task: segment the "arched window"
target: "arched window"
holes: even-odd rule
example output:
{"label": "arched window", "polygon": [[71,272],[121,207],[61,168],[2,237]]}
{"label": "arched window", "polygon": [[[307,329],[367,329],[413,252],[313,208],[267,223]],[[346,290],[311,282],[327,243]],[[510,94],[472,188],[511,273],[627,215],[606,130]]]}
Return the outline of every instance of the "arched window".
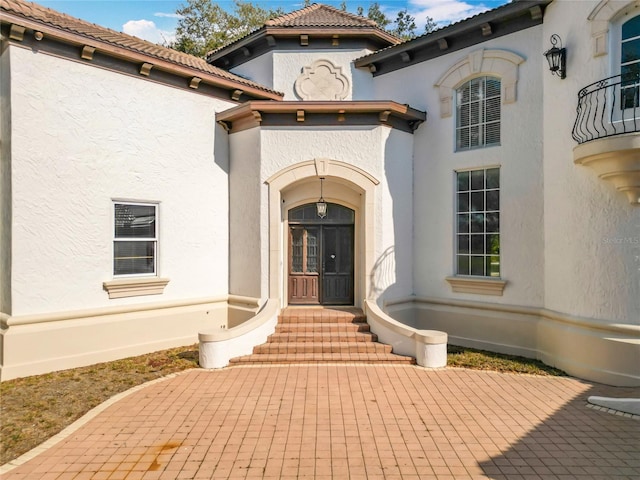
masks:
{"label": "arched window", "polygon": [[640,16],[636,16],[623,23],[621,29],[620,52],[620,65],[622,100],[622,104],[623,108],[631,108],[638,107],[638,89],[640,82]]}
{"label": "arched window", "polygon": [[464,150],[500,144],[501,90],[501,83],[499,78],[486,76],[472,79],[461,86],[456,90],[456,151]]}

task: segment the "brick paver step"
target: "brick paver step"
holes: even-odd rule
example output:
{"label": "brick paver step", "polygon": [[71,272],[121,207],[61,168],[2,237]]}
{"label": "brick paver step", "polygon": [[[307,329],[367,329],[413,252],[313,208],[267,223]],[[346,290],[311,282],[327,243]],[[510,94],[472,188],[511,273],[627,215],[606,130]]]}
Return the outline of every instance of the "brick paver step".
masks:
{"label": "brick paver step", "polygon": [[358,362],[363,363],[404,364],[415,364],[415,358],[393,354],[391,346],[377,342],[378,337],[371,332],[365,316],[360,308],[303,308],[297,307],[285,309],[279,316],[274,335],[269,336],[265,344],[254,347],[253,354],[231,359],[230,365],[256,364],[329,363]]}
{"label": "brick paver step", "polygon": [[311,353],[391,353],[392,347],[389,345],[373,342],[317,342],[289,342],[265,343],[254,348],[254,354],[288,354]]}
{"label": "brick paver step", "polygon": [[277,332],[270,336],[268,340],[269,343],[290,342],[316,342],[320,341],[324,342],[331,341],[356,342],[377,342],[378,338],[377,335],[367,331],[354,331],[338,332],[310,330],[305,330],[299,331],[292,329],[296,331],[284,332]]}
{"label": "brick paver step", "polygon": [[320,315],[310,314],[308,315],[281,315],[279,318],[279,323],[285,324],[296,323],[296,324],[303,323],[321,323],[342,324],[346,324],[363,322],[366,318],[362,315],[349,314],[341,315]]}
{"label": "brick paver step", "polygon": [[230,364],[236,365],[262,363],[282,364],[299,363],[339,363],[350,362],[373,363],[396,364],[415,364],[415,358],[392,354],[372,353],[299,353],[295,354],[256,354],[235,358],[230,360]]}
{"label": "brick paver step", "polygon": [[332,333],[342,333],[369,332],[370,328],[369,324],[365,322],[357,322],[353,323],[290,323],[278,324],[276,327],[276,333],[297,333],[312,332],[317,334]]}

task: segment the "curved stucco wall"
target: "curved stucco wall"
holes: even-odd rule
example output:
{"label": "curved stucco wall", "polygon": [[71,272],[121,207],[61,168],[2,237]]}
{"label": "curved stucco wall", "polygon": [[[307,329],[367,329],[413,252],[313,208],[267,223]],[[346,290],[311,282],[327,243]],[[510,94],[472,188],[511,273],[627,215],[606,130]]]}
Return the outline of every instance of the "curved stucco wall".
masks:
{"label": "curved stucco wall", "polygon": [[3,112],[0,116],[0,312],[9,312],[11,308],[11,289],[10,285],[11,273],[11,171],[11,106],[10,97],[11,93],[10,58],[8,47],[0,56],[0,112]]}
{"label": "curved stucco wall", "polygon": [[[269,291],[269,185],[265,182],[273,175],[294,165],[320,158],[333,160],[356,166],[381,181],[374,189],[376,198],[365,200],[373,205],[374,239],[373,262],[384,262],[385,274],[375,280],[380,291],[391,290],[400,296],[412,293],[412,224],[412,135],[383,126],[371,127],[301,127],[262,127],[235,133],[230,136],[231,152],[231,226],[231,293],[266,297],[275,293]],[[346,202],[356,209],[363,200],[353,201],[353,191],[348,195],[328,179],[325,194],[327,201]],[[319,195],[319,182],[309,181],[306,201],[316,201]],[[301,200],[306,197],[299,187],[295,197]],[[286,266],[286,257],[282,257],[279,268]],[[286,250],[282,243],[271,248]],[[360,291],[365,292],[365,288],[361,285]]]}
{"label": "curved stucco wall", "polygon": [[[599,1],[572,2],[560,0],[553,3],[548,7],[545,19],[542,47],[549,47],[548,38],[554,33],[560,35],[568,51],[567,78],[562,80],[545,72],[543,79],[545,94],[544,100],[545,238],[545,306],[550,309],[605,321],[640,325],[640,208],[630,204],[624,194],[617,192],[612,184],[599,178],[592,169],[574,164],[572,149],[576,144],[571,138],[578,91],[589,84],[618,73],[615,66],[618,58],[612,44],[608,55],[594,56],[590,24],[587,18]],[[620,8],[631,2],[612,2]]]}
{"label": "curved stucco wall", "polygon": [[[12,166],[13,225],[12,232],[12,312],[12,316],[222,295],[227,295],[228,209],[226,134],[215,123],[215,111],[228,107],[229,103],[104,70],[11,46]],[[102,283],[112,280],[113,198],[159,202],[159,275],[171,279],[162,295],[109,300]],[[214,146],[221,154],[214,157]]]}
{"label": "curved stucco wall", "polygon": [[[412,261],[409,254],[412,250],[412,197],[412,135],[383,126],[369,127],[317,128],[313,129],[301,128],[293,130],[269,129],[262,132],[262,174],[265,179],[292,164],[317,158],[328,158],[355,165],[381,181],[376,190],[374,217],[374,260],[377,271],[365,273],[374,275],[372,289],[379,294],[389,290],[398,296],[412,292]],[[309,198],[315,200],[319,194],[319,184],[310,183]],[[327,197],[328,201],[341,201],[340,197],[333,198]]]}
{"label": "curved stucco wall", "polygon": [[[544,266],[541,78],[544,59],[540,52],[541,27],[533,27],[515,34],[499,38],[388,74],[375,77],[376,97],[383,98],[392,90],[396,100],[428,111],[428,120],[415,133],[414,189],[414,265],[416,294],[455,299],[479,299],[478,295],[452,292],[445,278],[454,274],[455,170],[499,166],[501,175],[501,275],[507,284],[502,296],[481,296],[483,301],[534,306],[543,306],[543,270]],[[526,60],[519,65],[516,102],[502,105],[501,145],[455,153],[455,115],[441,118],[439,91],[434,85],[451,67],[478,49],[497,49],[515,53]],[[407,78],[420,78],[419,82],[408,82]]]}

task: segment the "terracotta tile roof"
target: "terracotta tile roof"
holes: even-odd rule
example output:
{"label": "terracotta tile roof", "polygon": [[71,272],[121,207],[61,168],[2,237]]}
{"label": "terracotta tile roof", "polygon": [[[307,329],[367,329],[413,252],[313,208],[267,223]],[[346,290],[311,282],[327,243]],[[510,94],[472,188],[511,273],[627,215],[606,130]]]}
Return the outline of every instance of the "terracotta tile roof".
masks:
{"label": "terracotta tile roof", "polygon": [[338,26],[343,27],[367,27],[365,28],[377,27],[376,22],[367,18],[339,10],[333,7],[321,4],[313,4],[310,6],[293,12],[268,21],[264,24],[267,26],[292,27],[334,27]]}
{"label": "terracotta tile roof", "polygon": [[376,22],[370,19],[343,11],[327,5],[314,3],[308,7],[266,21],[264,26],[251,32],[245,36],[208,52],[207,58],[210,62],[234,50],[238,46],[266,33],[276,36],[280,33],[286,34],[289,29],[322,31],[322,29],[330,29],[342,31],[344,29],[345,33],[376,37],[387,44],[396,44],[402,42],[399,38],[379,27]]}
{"label": "terracotta tile roof", "polygon": [[1,0],[0,5],[0,14],[9,14],[66,32],[127,50],[159,59],[176,65],[185,67],[267,92],[277,93],[261,85],[232,74],[222,69],[209,64],[203,59],[165,47],[119,32],[43,7],[35,3],[18,0]]}

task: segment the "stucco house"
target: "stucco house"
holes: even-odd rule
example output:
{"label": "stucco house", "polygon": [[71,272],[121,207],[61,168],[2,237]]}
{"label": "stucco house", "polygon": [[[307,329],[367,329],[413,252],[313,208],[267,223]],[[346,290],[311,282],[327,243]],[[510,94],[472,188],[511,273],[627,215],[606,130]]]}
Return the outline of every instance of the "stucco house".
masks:
{"label": "stucco house", "polygon": [[[451,343],[537,358],[582,378],[615,385],[640,385],[640,0],[518,0],[403,43],[363,18],[318,3],[278,18],[201,60],[20,0],[4,0],[1,5],[0,119],[0,359],[2,380],[94,363],[196,342],[201,332],[225,332],[245,350],[262,341],[281,310],[292,305],[349,305],[364,308],[373,331],[399,353],[411,354],[416,330],[446,331]],[[563,60],[551,71],[545,53]]]}

